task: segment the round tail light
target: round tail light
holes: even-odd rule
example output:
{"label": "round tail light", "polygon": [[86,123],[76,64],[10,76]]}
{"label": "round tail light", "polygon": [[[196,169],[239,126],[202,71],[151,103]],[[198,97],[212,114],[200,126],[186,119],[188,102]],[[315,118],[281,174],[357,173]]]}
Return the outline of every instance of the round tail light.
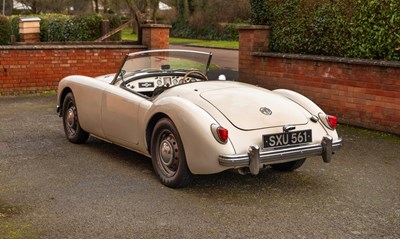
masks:
{"label": "round tail light", "polygon": [[335,129],[337,127],[337,123],[338,123],[337,117],[330,115],[327,116],[328,122],[331,128]]}
{"label": "round tail light", "polygon": [[223,142],[227,142],[228,138],[228,130],[222,127],[218,127],[217,130],[219,139]]}
{"label": "round tail light", "polygon": [[218,142],[222,144],[226,144],[229,138],[229,135],[228,130],[223,127],[216,124],[212,124],[211,126],[211,130],[214,137]]}

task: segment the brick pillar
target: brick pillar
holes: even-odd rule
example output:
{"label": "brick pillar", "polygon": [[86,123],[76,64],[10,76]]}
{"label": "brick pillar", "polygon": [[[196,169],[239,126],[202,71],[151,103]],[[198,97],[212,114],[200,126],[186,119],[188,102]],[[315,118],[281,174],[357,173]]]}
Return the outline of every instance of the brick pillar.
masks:
{"label": "brick pillar", "polygon": [[169,47],[169,38],[171,25],[155,24],[144,24],[146,25],[142,25],[142,44],[147,46],[149,50],[160,49],[168,49]]}
{"label": "brick pillar", "polygon": [[253,84],[258,84],[257,78],[255,74],[257,70],[257,66],[256,59],[252,55],[253,52],[265,52],[269,51],[270,34],[271,30],[269,26],[261,25],[242,25],[238,26],[239,34],[239,80]]}
{"label": "brick pillar", "polygon": [[31,17],[33,18],[21,18],[19,22],[19,30],[21,41],[21,42],[30,43],[35,43],[40,42],[40,23],[41,19],[36,17]]}

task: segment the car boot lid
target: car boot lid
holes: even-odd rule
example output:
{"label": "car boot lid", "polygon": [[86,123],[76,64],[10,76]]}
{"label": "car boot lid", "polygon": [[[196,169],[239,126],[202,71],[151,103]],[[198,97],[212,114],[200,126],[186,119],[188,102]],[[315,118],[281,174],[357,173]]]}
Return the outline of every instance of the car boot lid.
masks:
{"label": "car boot lid", "polygon": [[298,125],[302,125],[307,124],[309,120],[301,106],[288,99],[273,92],[259,88],[251,87],[231,87],[233,88],[215,89],[202,92],[200,96],[218,110],[236,127],[242,130],[252,130],[264,128],[282,126],[287,124]]}

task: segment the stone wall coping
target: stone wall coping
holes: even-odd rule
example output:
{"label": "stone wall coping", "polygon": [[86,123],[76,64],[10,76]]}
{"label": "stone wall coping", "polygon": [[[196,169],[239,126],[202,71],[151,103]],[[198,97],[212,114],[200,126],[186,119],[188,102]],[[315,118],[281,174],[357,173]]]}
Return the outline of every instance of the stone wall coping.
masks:
{"label": "stone wall coping", "polygon": [[0,46],[0,50],[59,50],[80,49],[147,49],[147,47],[143,45],[120,44],[65,44],[17,44],[15,45],[6,45]]}
{"label": "stone wall coping", "polygon": [[171,29],[172,27],[171,25],[163,24],[143,24],[142,26],[141,24],[142,28],[167,28]]}
{"label": "stone wall coping", "polygon": [[240,30],[270,30],[271,28],[270,26],[266,25],[248,25],[244,24],[242,25],[237,25],[237,29]]}
{"label": "stone wall coping", "polygon": [[400,68],[400,62],[396,61],[373,60],[363,59],[352,58],[340,57],[324,56],[314,55],[292,54],[287,53],[265,52],[253,52],[252,54],[253,56],[266,57],[278,58],[289,59],[299,60],[318,61],[322,62],[343,63],[357,65],[365,65],[370,66],[387,67]]}

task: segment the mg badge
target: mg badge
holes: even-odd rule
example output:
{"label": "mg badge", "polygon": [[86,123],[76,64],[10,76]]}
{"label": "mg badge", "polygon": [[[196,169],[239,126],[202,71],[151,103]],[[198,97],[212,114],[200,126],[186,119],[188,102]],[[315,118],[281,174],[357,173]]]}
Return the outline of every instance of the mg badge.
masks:
{"label": "mg badge", "polygon": [[268,108],[266,107],[262,107],[259,109],[262,114],[267,115],[271,115],[272,113],[272,111]]}

